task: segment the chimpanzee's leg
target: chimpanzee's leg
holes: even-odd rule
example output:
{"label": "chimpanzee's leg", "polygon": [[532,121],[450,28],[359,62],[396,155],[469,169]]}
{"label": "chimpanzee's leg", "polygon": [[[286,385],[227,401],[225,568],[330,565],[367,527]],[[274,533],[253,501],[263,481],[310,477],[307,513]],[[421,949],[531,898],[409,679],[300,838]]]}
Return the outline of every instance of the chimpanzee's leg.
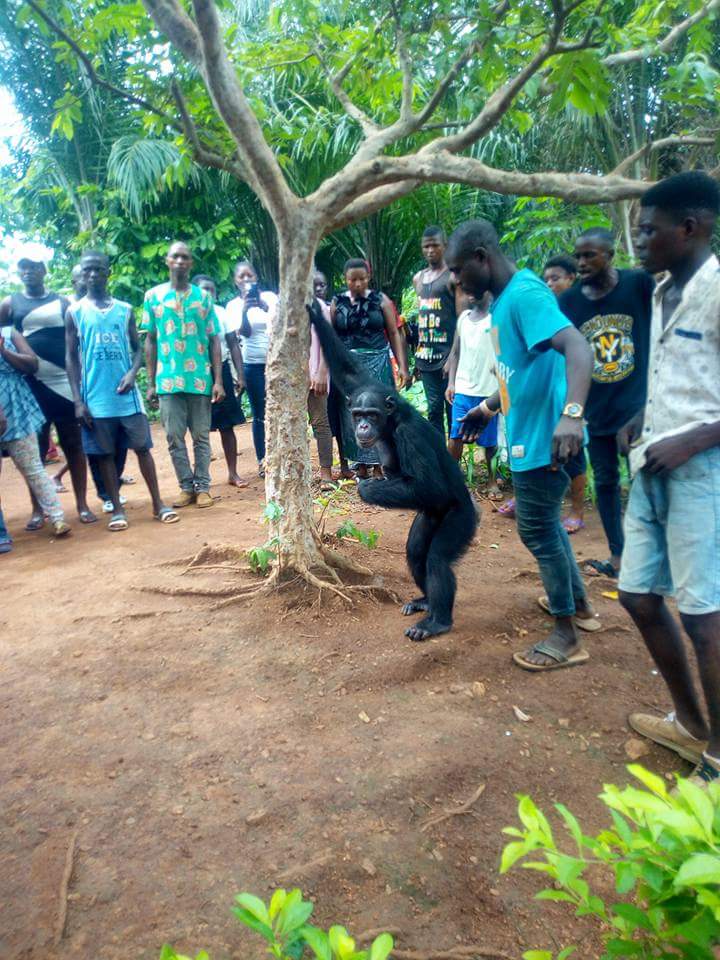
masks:
{"label": "chimpanzee's leg", "polygon": [[437,529],[440,518],[436,515],[421,511],[416,515],[409,532],[406,547],[407,563],[414,579],[421,592],[421,596],[413,599],[403,606],[402,613],[407,615],[428,610],[428,602],[426,594],[426,563],[431,542]]}
{"label": "chimpanzee's leg", "polygon": [[469,501],[452,508],[441,521],[430,544],[426,562],[426,579],[428,606],[428,616],[404,632],[411,640],[422,641],[451,629],[456,583],[452,565],[465,551],[475,532],[476,520],[475,509]]}

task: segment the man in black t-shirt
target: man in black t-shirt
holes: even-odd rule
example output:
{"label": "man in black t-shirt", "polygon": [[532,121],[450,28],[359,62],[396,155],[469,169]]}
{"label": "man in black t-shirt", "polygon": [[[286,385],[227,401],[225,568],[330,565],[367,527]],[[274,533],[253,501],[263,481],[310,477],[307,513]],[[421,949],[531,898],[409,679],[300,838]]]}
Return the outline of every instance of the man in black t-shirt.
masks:
{"label": "man in black t-shirt", "polygon": [[574,248],[580,282],[560,296],[559,303],[562,310],[590,343],[594,356],[593,380],[586,406],[589,441],[588,450],[594,474],[598,509],[609,545],[610,557],[608,561],[591,560],[586,563],[598,572],[615,577],[619,571],[624,541],[621,518],[619,455],[616,439],[617,431],[645,404],[652,294],[654,283],[650,275],[640,270],[618,270],[613,266],[614,242],[612,234],[603,228],[593,228],[579,237]]}
{"label": "man in black t-shirt", "polygon": [[423,384],[427,400],[429,421],[445,436],[445,420],[447,419],[448,433],[452,424],[452,409],[445,399],[447,375],[444,369],[453,345],[457,320],[456,297],[449,270],[444,259],[446,244],[445,232],[438,226],[429,226],[424,229],[421,241],[421,247],[428,266],[414,275],[413,282],[418,298],[418,342],[415,354],[415,366],[416,372]]}

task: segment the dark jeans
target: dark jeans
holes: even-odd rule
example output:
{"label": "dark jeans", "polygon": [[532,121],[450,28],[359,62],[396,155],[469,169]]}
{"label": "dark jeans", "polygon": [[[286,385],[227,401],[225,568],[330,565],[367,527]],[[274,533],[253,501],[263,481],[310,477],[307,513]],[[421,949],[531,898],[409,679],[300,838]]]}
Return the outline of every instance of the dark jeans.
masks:
{"label": "dark jeans", "polygon": [[447,433],[449,434],[452,424],[452,407],[445,399],[445,392],[448,382],[441,369],[430,371],[421,371],[420,376],[425,392],[428,408],[428,419],[444,436],[446,435],[445,418],[447,421]]}
{"label": "dark jeans", "polygon": [[[88,454],[87,459],[99,499],[104,502],[111,499],[105,487],[100,466],[100,457],[92,454]],[[120,480],[125,468],[128,452],[126,447],[121,447],[116,450],[114,458],[118,479],[119,485],[121,485]]]}
{"label": "dark jeans", "polygon": [[624,544],[621,511],[619,457],[619,452],[615,435],[602,436],[590,435],[588,449],[590,460],[593,470],[598,510],[608,543],[611,556],[621,556]]}
{"label": "dark jeans", "polygon": [[247,393],[253,415],[252,426],[253,441],[258,464],[265,459],[265,364],[253,363],[243,365]]}
{"label": "dark jeans", "polygon": [[516,510],[517,530],[522,541],[537,561],[552,614],[556,617],[565,617],[573,615],[576,609],[576,600],[584,600],[586,595],[584,586],[567,533],[561,523],[561,511],[563,498],[569,483],[565,470],[554,470],[544,467],[533,470],[512,473]]}

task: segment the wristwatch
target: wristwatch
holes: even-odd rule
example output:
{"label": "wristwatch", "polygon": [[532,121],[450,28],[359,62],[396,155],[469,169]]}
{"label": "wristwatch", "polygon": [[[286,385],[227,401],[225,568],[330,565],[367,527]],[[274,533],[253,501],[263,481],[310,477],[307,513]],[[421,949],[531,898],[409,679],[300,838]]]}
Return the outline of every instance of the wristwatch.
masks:
{"label": "wristwatch", "polygon": [[563,415],[573,419],[582,419],[584,414],[584,406],[578,402],[567,403],[563,410]]}

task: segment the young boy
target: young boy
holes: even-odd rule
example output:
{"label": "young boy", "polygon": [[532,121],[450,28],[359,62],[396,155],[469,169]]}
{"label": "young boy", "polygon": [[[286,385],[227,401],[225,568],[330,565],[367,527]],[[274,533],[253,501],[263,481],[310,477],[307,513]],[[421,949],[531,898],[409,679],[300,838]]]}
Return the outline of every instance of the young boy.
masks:
{"label": "young boy", "polygon": [[[646,271],[670,273],[654,290],[647,400],[644,409],[620,431],[619,444],[630,449],[631,468],[635,475],[625,519],[626,542],[619,582],[620,601],[633,618],[669,690],[675,710],[664,718],[636,712],[628,719],[633,730],[699,764],[692,779],[701,786],[710,781],[720,782],[720,585],[718,549],[720,541],[720,263],[712,251],[711,240],[720,209],[720,187],[706,173],[679,173],[651,187],[641,198],[636,249]],[[674,591],[682,625],[694,648],[707,714],[703,712],[681,632],[664,599]]]}
{"label": "young boy", "polygon": [[178,514],[164,504],[160,496],[154,462],[151,452],[152,442],[149,425],[135,380],[141,364],[142,352],[131,308],[128,304],[114,299],[106,292],[110,268],[108,256],[95,252],[85,252],[80,261],[87,288],[87,295],[68,308],[65,321],[66,337],[66,364],[78,419],[82,425],[82,436],[85,453],[97,455],[104,483],[113,503],[113,511],[108,527],[111,531],[127,530],[128,521],[120,501],[115,455],[120,442],[137,453],[138,462],[152,499],[154,518],[163,523],[173,523],[179,520]]}
{"label": "young boy", "polygon": [[[498,383],[494,372],[496,360],[490,336],[491,317],[488,311],[491,296],[487,292],[480,302],[462,313],[458,319],[454,343],[448,365],[448,385],[445,396],[448,403],[452,404],[452,422],[448,450],[458,462],[462,456],[463,444],[461,419],[472,409],[497,391]],[[484,450],[489,480],[489,499],[494,500],[503,499],[497,484],[493,463],[497,448],[497,418],[492,418],[476,441]]]}

